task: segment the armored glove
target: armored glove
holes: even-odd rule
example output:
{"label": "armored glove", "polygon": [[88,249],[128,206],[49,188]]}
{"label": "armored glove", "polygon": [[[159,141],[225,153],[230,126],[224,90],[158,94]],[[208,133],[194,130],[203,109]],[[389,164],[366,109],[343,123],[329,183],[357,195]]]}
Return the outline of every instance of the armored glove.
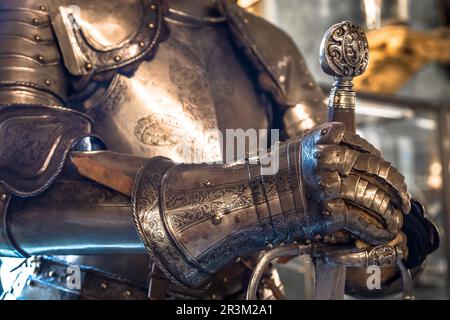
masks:
{"label": "armored glove", "polygon": [[[408,254],[405,260],[405,265],[411,272],[413,280],[417,280],[424,268],[426,257],[439,248],[440,241],[437,227],[434,224],[426,215],[423,206],[415,200],[411,200],[412,208],[410,213],[404,216],[404,224],[398,237],[391,242],[390,245],[398,245],[403,248],[407,248]],[[351,272],[347,272],[346,283],[346,293],[353,296],[369,298],[380,297],[400,292],[404,285],[401,274],[395,264],[391,265],[381,269],[380,287],[369,289],[367,285],[368,279],[371,275],[366,268],[352,268]]]}
{"label": "armored glove", "polygon": [[[204,285],[209,276],[237,258],[274,246],[293,241],[318,240],[338,230],[346,229],[358,237],[373,244],[384,243],[395,238],[402,226],[402,214],[410,211],[410,200],[403,178],[398,171],[380,157],[380,153],[371,145],[361,138],[345,131],[341,123],[326,123],[303,135],[285,142],[255,163],[249,160],[244,163],[222,165],[176,164],[166,158],[154,158],[147,163],[137,176],[133,190],[134,213],[138,231],[149,252],[171,280],[190,287],[198,287]],[[279,168],[274,175],[262,175],[262,168],[268,157],[279,160]]]}

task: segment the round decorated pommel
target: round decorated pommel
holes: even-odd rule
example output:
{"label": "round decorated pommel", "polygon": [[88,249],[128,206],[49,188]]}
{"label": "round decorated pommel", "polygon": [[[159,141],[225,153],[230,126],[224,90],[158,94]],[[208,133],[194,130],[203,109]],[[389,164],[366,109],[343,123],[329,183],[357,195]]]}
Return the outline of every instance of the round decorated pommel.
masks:
{"label": "round decorated pommel", "polygon": [[369,48],[367,38],[363,30],[357,24],[347,21],[333,25],[325,34],[322,40],[320,51],[320,60],[321,66],[325,73],[337,77],[348,78],[352,78],[362,74],[367,68],[369,57]]}

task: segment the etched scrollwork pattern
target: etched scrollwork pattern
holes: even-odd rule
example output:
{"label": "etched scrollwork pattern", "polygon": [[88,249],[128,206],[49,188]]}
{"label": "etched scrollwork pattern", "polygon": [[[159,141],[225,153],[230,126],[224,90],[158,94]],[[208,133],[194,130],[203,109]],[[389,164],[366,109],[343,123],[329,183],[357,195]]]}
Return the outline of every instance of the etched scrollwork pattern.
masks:
{"label": "etched scrollwork pattern", "polygon": [[133,212],[138,232],[141,238],[145,244],[151,257],[168,278],[176,284],[184,284],[190,286],[195,287],[204,282],[208,275],[199,268],[188,261],[172,241],[171,236],[167,233],[160,211],[158,202],[159,194],[160,182],[164,173],[171,164],[169,162],[156,164],[155,161],[165,161],[160,159],[155,159],[144,168],[138,175],[137,182],[133,189]]}
{"label": "etched scrollwork pattern", "polygon": [[[277,175],[276,179],[272,177],[266,177],[264,182],[265,196],[263,192],[262,182],[259,178],[255,180],[235,185],[223,186],[217,189],[205,189],[197,191],[186,191],[168,190],[165,201],[167,217],[168,222],[175,232],[182,231],[190,226],[201,222],[211,218],[214,214],[230,214],[231,212],[263,203],[267,200],[273,199],[282,193],[290,192],[291,188],[287,170],[284,170]],[[257,185],[251,188],[251,184]]]}
{"label": "etched scrollwork pattern", "polygon": [[396,264],[397,256],[396,250],[394,247],[384,246],[378,246],[374,248],[369,252],[368,261],[368,265],[373,265],[383,267],[391,267],[395,265]]}
{"label": "etched scrollwork pattern", "polygon": [[367,38],[362,29],[358,26],[350,22],[345,22],[334,26],[326,40],[324,54],[329,66],[337,76],[354,77],[363,73],[367,67],[369,59],[369,54]]}

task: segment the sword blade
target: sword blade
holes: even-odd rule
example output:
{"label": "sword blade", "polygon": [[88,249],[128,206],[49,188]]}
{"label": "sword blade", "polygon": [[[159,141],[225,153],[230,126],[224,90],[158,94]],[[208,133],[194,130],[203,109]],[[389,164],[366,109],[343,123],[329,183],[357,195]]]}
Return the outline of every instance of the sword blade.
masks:
{"label": "sword blade", "polygon": [[315,273],[314,300],[343,300],[344,298],[345,287],[346,267],[344,266],[336,266],[328,264],[321,259],[315,259],[314,268],[315,266]]}

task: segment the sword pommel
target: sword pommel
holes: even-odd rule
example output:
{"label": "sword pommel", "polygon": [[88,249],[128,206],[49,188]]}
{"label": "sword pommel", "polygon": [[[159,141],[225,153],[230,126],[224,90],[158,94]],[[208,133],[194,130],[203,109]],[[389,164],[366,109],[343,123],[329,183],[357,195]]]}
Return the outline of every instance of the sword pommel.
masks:
{"label": "sword pommel", "polygon": [[349,131],[355,132],[355,113],[356,95],[353,89],[353,78],[360,75],[365,72],[369,59],[369,50],[367,38],[363,30],[358,26],[351,22],[345,21],[334,25],[327,30],[322,40],[320,51],[320,60],[321,66],[324,72],[334,77],[335,81],[330,93],[329,105],[329,121],[343,122]]}

